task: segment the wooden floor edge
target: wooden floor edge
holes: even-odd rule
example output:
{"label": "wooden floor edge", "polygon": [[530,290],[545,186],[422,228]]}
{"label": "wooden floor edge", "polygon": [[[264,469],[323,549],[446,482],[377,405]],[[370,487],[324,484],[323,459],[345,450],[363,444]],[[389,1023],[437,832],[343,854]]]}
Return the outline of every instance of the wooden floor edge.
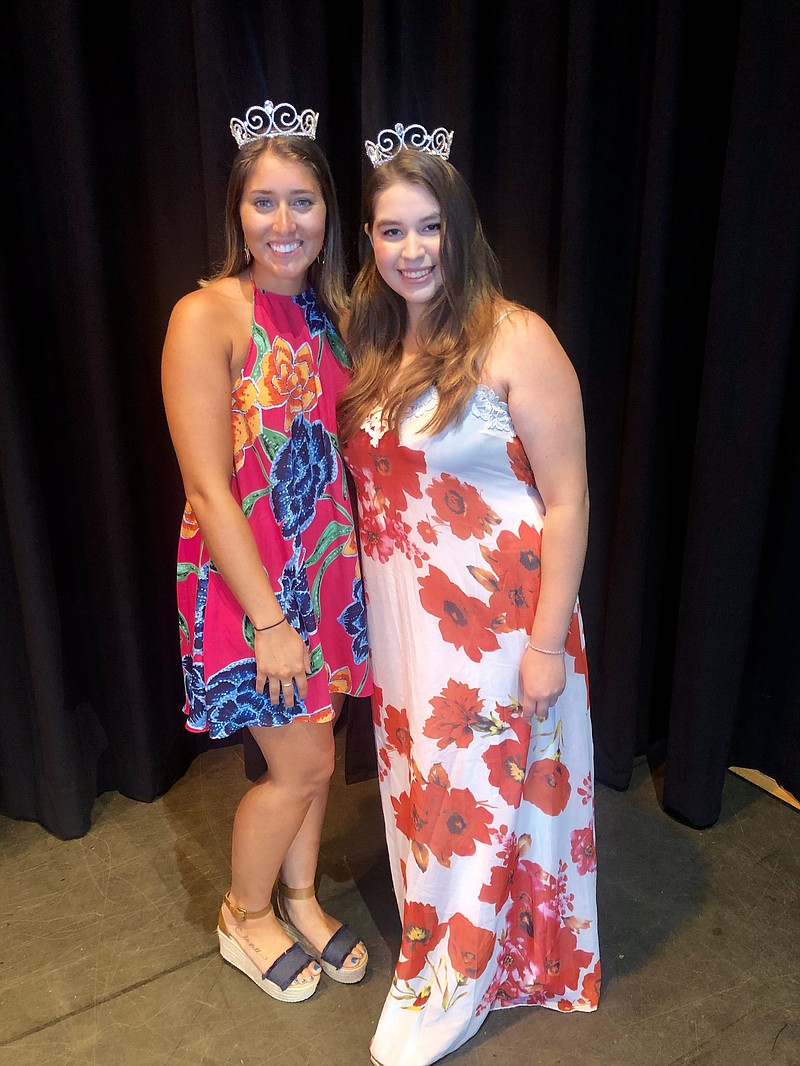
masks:
{"label": "wooden floor edge", "polygon": [[730,765],[729,770],[759,787],[786,803],[800,810],[800,801],[791,793],[782,787],[772,778],[758,770]]}

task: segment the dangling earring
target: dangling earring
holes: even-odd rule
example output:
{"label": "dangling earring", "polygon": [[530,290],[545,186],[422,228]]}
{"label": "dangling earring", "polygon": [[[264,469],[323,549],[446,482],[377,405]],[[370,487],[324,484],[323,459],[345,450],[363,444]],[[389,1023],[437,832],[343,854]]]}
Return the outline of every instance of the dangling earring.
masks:
{"label": "dangling earring", "polygon": [[316,260],[320,265],[324,265],[325,261],[325,249],[324,244],[322,248],[318,255]]}
{"label": "dangling earring", "polygon": [[252,259],[251,252],[245,240],[244,245],[244,252],[246,265],[250,266],[249,265]]}

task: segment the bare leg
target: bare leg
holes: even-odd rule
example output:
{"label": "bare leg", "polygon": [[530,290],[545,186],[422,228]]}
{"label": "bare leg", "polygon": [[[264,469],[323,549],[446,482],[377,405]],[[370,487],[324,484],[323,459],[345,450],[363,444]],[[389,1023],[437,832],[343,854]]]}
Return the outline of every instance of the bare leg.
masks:
{"label": "bare leg", "polygon": [[[312,808],[316,810],[321,799],[323,812],[334,761],[332,726],[298,721],[281,727],[253,727],[251,731],[268,762],[268,771],[244,796],[236,812],[233,832],[231,897],[238,906],[254,911],[262,909],[269,901],[273,884],[286,857]],[[224,907],[223,916],[230,932],[234,933],[252,959],[265,971],[292,943],[272,913],[238,924]],[[300,975],[308,978],[318,970],[315,963]],[[313,840],[309,838],[308,848],[313,848]]]}
{"label": "bare leg", "polygon": [[[292,888],[303,888],[314,884],[323,824],[327,803],[329,788],[329,779],[313,799],[302,825],[291,843],[281,868],[281,877],[285,884]],[[282,899],[282,905],[288,918],[318,950],[322,950],[341,923],[324,912],[315,898],[305,900],[294,900]],[[354,968],[367,949],[360,942],[344,964],[345,968]],[[332,694],[332,703],[337,717],[340,712],[344,699],[344,695]]]}

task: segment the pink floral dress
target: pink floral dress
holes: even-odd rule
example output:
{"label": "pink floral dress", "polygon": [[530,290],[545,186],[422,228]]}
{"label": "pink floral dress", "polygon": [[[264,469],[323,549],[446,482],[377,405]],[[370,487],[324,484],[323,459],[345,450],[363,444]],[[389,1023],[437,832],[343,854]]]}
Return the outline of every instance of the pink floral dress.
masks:
{"label": "pink floral dress", "polygon": [[519,666],[536,609],[544,506],[506,405],[486,386],[477,387],[461,422],[435,437],[422,431],[438,399],[433,388],[423,395],[404,419],[399,438],[386,430],[377,411],[347,448],[346,459],[356,480],[375,694],[373,698],[381,793],[394,886],[402,924],[401,953],[371,1049],[382,1066],[425,1066],[454,1050],[476,1032],[490,1009],[536,1004],[565,1012],[596,1009],[600,980],[596,910],[592,753],[585,648],[577,603],[567,639],[567,687],[545,720],[527,726],[518,714]]}
{"label": "pink floral dress", "polygon": [[335,403],[347,380],[347,356],[332,323],[318,305],[312,289],[293,297],[255,291],[251,342],[243,369],[231,395],[232,463],[231,491],[249,522],[276,596],[287,619],[309,645],[311,660],[308,697],[289,708],[256,691],[252,624],[209,558],[201,532],[187,502],[178,551],[177,590],[188,729],[222,738],[247,725],[280,725],[302,716],[321,723],[332,719],[331,691],[367,695],[371,692],[362,587],[351,503],[335,430]]}

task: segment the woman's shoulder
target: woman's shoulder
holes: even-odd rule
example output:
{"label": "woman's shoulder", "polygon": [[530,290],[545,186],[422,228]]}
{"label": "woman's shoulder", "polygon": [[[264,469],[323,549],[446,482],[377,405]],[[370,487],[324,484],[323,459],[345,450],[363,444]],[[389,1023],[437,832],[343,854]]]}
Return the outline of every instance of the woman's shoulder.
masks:
{"label": "woman's shoulder", "polygon": [[555,336],[545,320],[535,311],[521,304],[504,299],[495,303],[494,314],[494,326],[493,343],[498,341],[511,342],[529,340],[548,340]]}
{"label": "woman's shoulder", "polygon": [[497,307],[495,319],[495,329],[490,350],[492,355],[501,355],[505,353],[511,358],[523,356],[529,359],[533,356],[547,360],[554,357],[562,358],[565,353],[554,331],[539,313],[520,304],[504,301]]}
{"label": "woman's shoulder", "polygon": [[495,329],[486,362],[484,380],[503,395],[507,395],[511,383],[527,379],[534,381],[543,374],[562,373],[571,373],[572,369],[568,358],[555,333],[540,314],[520,304],[503,301],[498,307],[495,319]]}
{"label": "woman's shoulder", "polygon": [[178,300],[173,309],[170,322],[189,329],[210,330],[227,329],[246,318],[249,324],[250,302],[244,291],[244,287],[240,278],[235,276],[212,280],[191,291]]}

